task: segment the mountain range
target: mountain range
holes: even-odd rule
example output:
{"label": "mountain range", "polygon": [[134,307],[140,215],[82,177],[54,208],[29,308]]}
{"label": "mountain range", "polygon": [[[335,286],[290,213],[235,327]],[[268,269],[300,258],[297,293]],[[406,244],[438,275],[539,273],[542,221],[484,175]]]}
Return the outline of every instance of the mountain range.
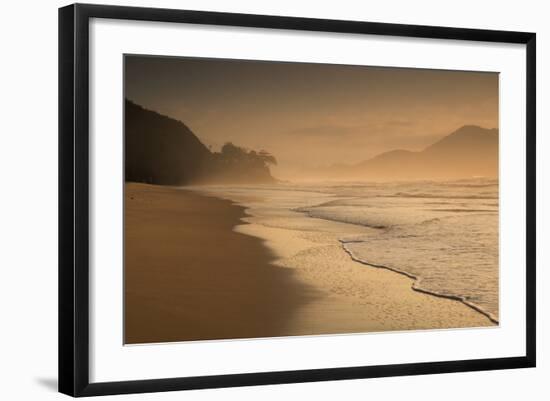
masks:
{"label": "mountain range", "polygon": [[366,180],[400,180],[423,179],[453,179],[479,177],[498,178],[499,157],[498,159],[499,140],[498,129],[488,129],[473,125],[466,125],[420,151],[394,150],[382,153],[374,157],[359,163],[351,165],[337,165],[324,169],[319,174],[327,179]]}
{"label": "mountain range", "polygon": [[[178,185],[212,183],[273,183],[277,181],[271,174],[270,166],[277,163],[275,157],[264,151],[247,150],[231,143],[226,143],[219,152],[213,152],[203,144],[191,129],[182,122],[163,115],[126,100],[125,105],[125,180],[165,185]],[[456,179],[477,177],[498,178],[499,162],[499,129],[488,129],[473,125],[466,125],[420,151],[414,151],[398,149],[382,153],[374,157],[355,164],[337,165],[307,171],[307,178],[320,180],[387,181],[391,180]]]}

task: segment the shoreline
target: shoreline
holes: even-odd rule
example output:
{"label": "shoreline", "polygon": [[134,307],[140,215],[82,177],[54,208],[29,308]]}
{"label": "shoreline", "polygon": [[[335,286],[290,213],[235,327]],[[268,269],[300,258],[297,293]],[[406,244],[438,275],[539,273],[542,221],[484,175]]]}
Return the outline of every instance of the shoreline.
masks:
{"label": "shoreline", "polygon": [[[376,267],[354,259],[341,240],[346,235],[365,234],[365,227],[311,217],[285,207],[297,199],[313,202],[329,199],[330,195],[322,194],[307,196],[280,191],[222,188],[190,187],[180,188],[127,183],[125,193],[125,344],[135,344],[185,341],[363,333],[412,330],[485,327],[495,325],[488,317],[460,300],[434,295],[415,288],[415,279],[411,275],[390,269]],[[279,206],[270,209],[272,202]]]}
{"label": "shoreline", "polygon": [[470,302],[459,296],[449,295],[436,292],[418,287],[421,280],[414,274],[398,269],[383,265],[378,265],[364,261],[356,257],[345,245],[347,241],[339,240],[345,252],[349,255],[351,259],[358,263],[374,268],[385,269],[407,277],[413,280],[411,287],[411,290],[436,297],[457,301],[465,305],[486,317],[489,320],[496,325],[499,325],[499,320],[490,313],[484,310],[476,304]]}
{"label": "shoreline", "polygon": [[[234,189],[206,188],[202,187],[195,190],[225,199],[229,199],[245,207],[249,215],[235,230],[263,239],[264,243],[279,257],[274,263],[283,268],[292,269],[296,272],[295,277],[303,283],[319,290],[322,296],[300,308],[288,335],[304,335],[434,329],[493,327],[498,323],[483,311],[461,299],[432,293],[416,286],[417,278],[408,273],[388,268],[370,265],[354,258],[345,247],[339,233],[351,231],[358,233],[373,229],[348,223],[316,218],[293,209],[286,212],[286,218],[299,222],[286,228],[270,216],[274,214],[280,218],[282,213],[265,212],[262,200],[251,201],[252,194],[244,196]],[[308,228],[311,222],[320,227],[322,240]],[[327,316],[325,310],[336,311],[347,318],[338,318],[337,314]],[[360,283],[346,289],[344,281]],[[346,272],[346,277],[337,276],[338,270]],[[277,196],[275,190],[266,197]],[[325,252],[320,258],[315,252]]]}

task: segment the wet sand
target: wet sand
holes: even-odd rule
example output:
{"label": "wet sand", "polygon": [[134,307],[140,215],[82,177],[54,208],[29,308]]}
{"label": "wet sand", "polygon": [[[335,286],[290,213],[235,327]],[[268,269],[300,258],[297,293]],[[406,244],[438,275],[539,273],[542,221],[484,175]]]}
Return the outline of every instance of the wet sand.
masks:
{"label": "wet sand", "polygon": [[185,190],[141,184],[126,184],[125,197],[125,344],[196,340],[262,337],[285,335],[287,323],[297,309],[314,297],[314,292],[292,277],[292,271],[273,266],[274,255],[264,246],[259,238],[232,231],[245,215],[243,207],[233,205],[230,201],[199,195]]}

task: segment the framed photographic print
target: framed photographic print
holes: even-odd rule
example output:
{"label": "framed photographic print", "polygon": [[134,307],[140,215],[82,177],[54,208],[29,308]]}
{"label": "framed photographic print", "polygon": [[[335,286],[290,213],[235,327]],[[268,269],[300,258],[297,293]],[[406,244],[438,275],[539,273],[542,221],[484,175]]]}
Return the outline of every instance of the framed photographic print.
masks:
{"label": "framed photographic print", "polygon": [[531,33],[208,12],[76,4],[59,9],[59,391],[74,396],[83,396],[533,367],[535,362],[535,34]]}

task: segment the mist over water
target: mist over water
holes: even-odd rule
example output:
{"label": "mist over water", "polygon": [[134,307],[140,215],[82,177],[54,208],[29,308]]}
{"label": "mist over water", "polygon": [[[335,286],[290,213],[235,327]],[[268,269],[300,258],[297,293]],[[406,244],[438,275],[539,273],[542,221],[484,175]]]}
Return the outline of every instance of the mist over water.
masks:
{"label": "mist over water", "polygon": [[[497,321],[499,314],[499,235],[498,180],[479,179],[443,182],[363,183],[288,184],[210,189],[249,208],[252,223],[311,232],[323,232],[323,221],[344,223],[335,238],[356,261],[366,264],[364,268],[384,267],[416,277],[415,288],[439,295],[459,298],[477,307]],[[296,214],[309,217],[306,222]]]}

